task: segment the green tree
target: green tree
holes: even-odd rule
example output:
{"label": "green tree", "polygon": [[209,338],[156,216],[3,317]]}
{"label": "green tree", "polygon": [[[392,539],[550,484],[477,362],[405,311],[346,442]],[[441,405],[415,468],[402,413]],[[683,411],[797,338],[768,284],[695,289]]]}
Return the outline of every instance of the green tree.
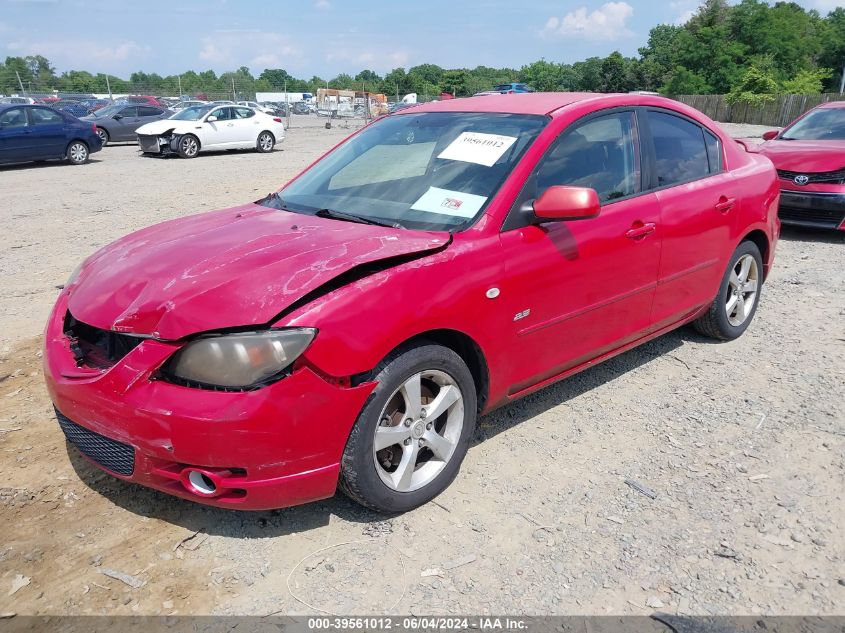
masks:
{"label": "green tree", "polygon": [[802,70],[791,79],[782,82],[781,87],[782,92],[788,94],[816,94],[821,93],[824,88],[825,81],[829,79],[833,74],[832,69],[816,69],[812,70]]}
{"label": "green tree", "polygon": [[726,96],[726,102],[730,104],[741,103],[747,103],[751,105],[756,105],[774,100],[778,89],[778,84],[770,69],[763,68],[757,65],[753,65],[744,72],[741,80]]}

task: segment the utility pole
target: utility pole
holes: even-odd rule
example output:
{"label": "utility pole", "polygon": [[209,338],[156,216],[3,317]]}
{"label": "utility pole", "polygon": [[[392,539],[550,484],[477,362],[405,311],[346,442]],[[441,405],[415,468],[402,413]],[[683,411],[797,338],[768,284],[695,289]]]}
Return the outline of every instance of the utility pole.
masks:
{"label": "utility pole", "polygon": [[232,85],[233,97],[233,101],[237,101],[236,95],[235,92],[235,81],[233,76],[232,79]]}
{"label": "utility pole", "polygon": [[107,90],[109,95],[109,99],[113,102],[113,95],[110,86],[109,76],[106,73],[105,77],[107,86]]}
{"label": "utility pole", "polygon": [[845,66],[844,64],[843,69],[842,77],[840,85],[840,94],[841,94],[845,93]]}
{"label": "utility pole", "polygon": [[26,95],[26,91],[23,86],[21,78],[17,70],[15,71],[16,77],[17,77],[21,92],[24,95]]}
{"label": "utility pole", "polygon": [[181,84],[181,75],[177,75],[178,84],[179,94],[180,100],[182,96],[183,96]]}

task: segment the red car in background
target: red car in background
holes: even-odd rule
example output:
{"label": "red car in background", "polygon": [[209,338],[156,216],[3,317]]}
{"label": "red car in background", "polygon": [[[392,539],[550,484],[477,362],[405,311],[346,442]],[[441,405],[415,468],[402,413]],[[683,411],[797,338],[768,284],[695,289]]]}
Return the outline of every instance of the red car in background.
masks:
{"label": "red car in background", "polygon": [[780,219],[785,224],[816,228],[845,230],[845,102],[832,102],[820,106],[808,112],[780,132],[775,131],[767,132],[763,137],[766,141],[758,150],[773,162],[777,170],[781,186]]}
{"label": "red car in background", "polygon": [[253,203],[158,224],[129,235],[93,254],[76,269],[60,294],[46,328],[44,363],[48,389],[66,438],[96,465],[119,477],[194,501],[241,510],[276,508],[332,496],[338,488],[364,505],[387,512],[407,511],[435,497],[453,480],[467,451],[477,417],[691,321],[705,335],[724,340],[739,337],[751,323],[778,241],[778,183],[770,161],[744,150],[703,114],[675,101],[653,96],[556,93],[458,99],[426,104],[377,120],[351,136],[275,193]]}
{"label": "red car in background", "polygon": [[160,101],[155,96],[135,95],[126,96],[117,102],[124,101],[127,103],[132,103],[148,105],[158,107],[167,108],[167,104]]}

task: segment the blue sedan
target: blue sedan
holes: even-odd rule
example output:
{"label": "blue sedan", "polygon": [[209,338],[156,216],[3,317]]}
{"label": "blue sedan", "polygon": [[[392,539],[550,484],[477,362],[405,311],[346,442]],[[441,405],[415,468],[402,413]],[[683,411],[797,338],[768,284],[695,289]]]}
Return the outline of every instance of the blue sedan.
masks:
{"label": "blue sedan", "polygon": [[90,153],[100,151],[102,144],[94,126],[90,123],[83,122],[68,114],[54,110],[50,107],[35,105],[0,104],[0,164],[56,159],[65,160],[75,165],[84,164],[88,160]]}

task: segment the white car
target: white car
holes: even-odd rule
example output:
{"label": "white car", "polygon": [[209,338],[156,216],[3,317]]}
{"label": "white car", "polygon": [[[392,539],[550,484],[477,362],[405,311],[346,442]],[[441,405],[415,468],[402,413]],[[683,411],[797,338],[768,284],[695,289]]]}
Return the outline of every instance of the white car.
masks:
{"label": "white car", "polygon": [[254,148],[259,152],[269,152],[286,136],[283,121],[280,117],[272,117],[245,106],[208,104],[185,108],[171,117],[146,124],[136,130],[141,151],[146,154],[177,154],[184,158],[194,158],[201,151]]}
{"label": "white car", "polygon": [[239,105],[249,107],[269,115],[273,115],[276,113],[272,109],[266,106],[253,101],[240,101],[236,103]]}

